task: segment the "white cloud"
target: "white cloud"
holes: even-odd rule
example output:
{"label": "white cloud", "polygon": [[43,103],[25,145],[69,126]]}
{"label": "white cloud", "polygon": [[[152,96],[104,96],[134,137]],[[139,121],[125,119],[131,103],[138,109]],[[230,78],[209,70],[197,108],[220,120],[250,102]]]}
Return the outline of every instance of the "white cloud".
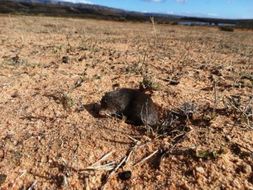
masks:
{"label": "white cloud", "polygon": [[215,13],[207,13],[208,16],[214,17],[218,17],[219,15]]}
{"label": "white cloud", "polygon": [[90,4],[94,4],[90,1],[86,0],[80,0],[84,3]]}
{"label": "white cloud", "polygon": [[167,11],[167,14],[175,14],[174,11]]}

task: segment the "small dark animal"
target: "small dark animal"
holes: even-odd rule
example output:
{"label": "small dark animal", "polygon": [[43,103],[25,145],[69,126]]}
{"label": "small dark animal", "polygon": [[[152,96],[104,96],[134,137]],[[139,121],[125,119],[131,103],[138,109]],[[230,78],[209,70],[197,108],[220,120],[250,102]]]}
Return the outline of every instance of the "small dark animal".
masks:
{"label": "small dark animal", "polygon": [[154,126],[158,124],[159,122],[158,106],[154,104],[154,103],[149,95],[142,91],[137,89],[122,88],[114,91],[108,92],[102,97],[101,104],[101,108],[100,113],[105,111],[111,115],[124,116],[127,118],[127,122],[136,125],[145,125]]}

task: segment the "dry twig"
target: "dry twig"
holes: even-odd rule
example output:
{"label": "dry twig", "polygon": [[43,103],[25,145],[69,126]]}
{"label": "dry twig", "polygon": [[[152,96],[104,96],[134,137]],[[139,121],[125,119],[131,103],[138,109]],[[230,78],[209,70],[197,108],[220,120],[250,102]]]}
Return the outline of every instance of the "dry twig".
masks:
{"label": "dry twig", "polygon": [[80,172],[84,172],[88,170],[104,170],[108,171],[113,169],[115,166],[115,162],[113,161],[106,164],[101,165],[101,162],[107,159],[114,151],[111,151],[109,152],[103,156],[102,157],[101,159],[100,159],[96,162],[90,166],[87,167]]}
{"label": "dry twig", "polygon": [[35,185],[36,187],[37,181],[36,179],[28,189],[29,190],[30,190],[34,189]]}
{"label": "dry twig", "polygon": [[116,172],[125,162],[127,158],[127,156],[125,156],[120,162],[117,166],[116,164],[116,166],[110,173],[106,179],[106,180],[103,185],[102,184],[101,190],[105,189],[107,183],[113,174],[116,173]]}
{"label": "dry twig", "polygon": [[148,156],[146,157],[140,161],[134,164],[134,166],[141,165],[146,161],[155,155],[159,150],[157,150],[155,151]]}

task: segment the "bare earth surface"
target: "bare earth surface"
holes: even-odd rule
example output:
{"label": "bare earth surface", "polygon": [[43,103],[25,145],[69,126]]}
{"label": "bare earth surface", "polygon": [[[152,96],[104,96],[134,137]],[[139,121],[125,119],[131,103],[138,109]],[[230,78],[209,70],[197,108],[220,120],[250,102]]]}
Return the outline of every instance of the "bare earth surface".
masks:
{"label": "bare earth surface", "polygon": [[[163,189],[253,189],[253,156],[252,103],[253,89],[253,31],[239,30],[232,32],[225,32],[215,28],[174,26],[131,23],[63,18],[11,16],[1,15],[0,21],[0,189]],[[111,117],[101,118],[96,115],[97,104],[105,93],[116,87],[138,88],[143,78],[142,71],[144,67],[152,82],[159,87],[152,95],[152,99],[165,110],[175,109],[187,102],[193,102],[197,108],[193,115],[193,119],[186,122],[187,130],[178,125],[168,134],[147,133],[142,127],[133,126],[119,119]],[[131,171],[131,178],[126,180],[122,179],[122,171]],[[95,164],[106,153],[112,153],[99,163]],[[128,158],[121,167],[115,168],[124,158]],[[150,155],[150,159],[143,159]]]}

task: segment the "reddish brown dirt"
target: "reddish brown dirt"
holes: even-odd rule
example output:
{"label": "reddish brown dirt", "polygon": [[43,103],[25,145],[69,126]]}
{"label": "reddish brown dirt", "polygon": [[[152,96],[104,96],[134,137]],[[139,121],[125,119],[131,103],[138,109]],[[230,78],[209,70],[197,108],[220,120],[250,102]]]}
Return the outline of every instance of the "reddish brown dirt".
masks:
{"label": "reddish brown dirt", "polygon": [[[222,99],[234,95],[241,96],[241,108],[253,103],[248,100],[252,96],[253,72],[253,32],[238,30],[231,32],[223,32],[216,28],[155,25],[156,33],[151,24],[126,23],[80,19],[40,17],[0,16],[0,23],[0,180],[0,189],[26,189],[32,186],[36,189],[100,189],[110,171],[101,170],[89,171],[85,170],[108,152],[114,151],[103,164],[114,161],[118,164],[135,143],[128,136],[136,138],[139,142],[126,164],[111,175],[104,185],[104,189],[253,189],[253,142],[252,119],[249,115],[248,122],[243,115],[226,106]],[[190,129],[180,141],[171,148],[174,137],[168,136],[151,135],[116,118],[99,118],[94,111],[104,93],[116,86],[137,88],[142,80],[141,70],[145,67],[148,74],[159,87],[152,96],[153,100],[165,109],[174,109],[186,102],[194,102],[202,111],[206,105],[212,111],[198,112],[201,118],[187,123]],[[141,164],[133,165],[157,150],[168,150],[162,157],[158,153]],[[132,173],[131,179],[124,181],[118,178],[118,173],[129,169]],[[171,78],[177,78],[179,85],[173,85],[169,83]],[[77,86],[75,82],[84,80]]]}

